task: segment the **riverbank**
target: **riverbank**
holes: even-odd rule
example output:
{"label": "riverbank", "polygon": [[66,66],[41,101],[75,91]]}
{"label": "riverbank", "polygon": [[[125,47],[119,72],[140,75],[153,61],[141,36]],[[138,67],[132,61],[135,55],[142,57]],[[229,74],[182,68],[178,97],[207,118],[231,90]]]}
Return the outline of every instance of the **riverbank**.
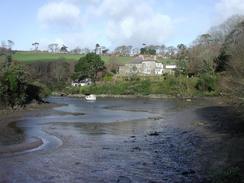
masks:
{"label": "riverbank", "polygon": [[0,132],[1,130],[0,137],[0,154],[4,154],[20,152],[33,149],[38,147],[42,145],[43,141],[40,139],[36,137],[30,137],[26,138],[24,133],[23,133],[21,129],[14,127],[14,122],[22,117],[22,116],[27,115],[33,116],[38,115],[39,112],[43,110],[50,109],[59,105],[53,104],[43,104],[33,103],[28,105],[24,108],[19,108],[15,110],[10,109],[0,110]]}
{"label": "riverbank", "polygon": [[129,77],[111,76],[104,77],[103,80],[99,81],[94,84],[80,87],[67,86],[61,89],[64,94],[84,94],[107,95],[121,95],[148,96],[152,95],[159,96],[168,96],[184,97],[207,96],[218,96],[220,92],[217,86],[217,77],[209,75],[210,76],[202,76],[189,78],[182,75],[178,76],[166,75],[168,76],[155,77],[157,76],[152,77],[134,76]]}
{"label": "riverbank", "polygon": [[[128,99],[132,98],[130,99],[137,98],[143,98],[160,99],[170,99],[175,98],[177,97],[166,95],[160,94],[162,95],[153,95],[155,94],[147,95],[118,95],[104,94],[100,94],[95,96],[98,98],[121,98]],[[83,98],[87,95],[81,94],[71,94],[67,95],[67,97]],[[56,96],[60,96],[60,94],[56,94]]]}
{"label": "riverbank", "polygon": [[[217,96],[182,96],[167,95],[163,94],[158,94],[140,95],[122,95],[104,94],[97,94],[96,97],[99,98],[106,98],[131,99],[139,98],[155,99],[180,99],[185,100],[190,99],[206,99],[210,98],[222,100],[221,97]],[[81,98],[85,98],[86,95],[84,94],[68,94],[56,92],[54,92],[53,91],[52,96],[60,97],[61,96],[68,97]],[[189,101],[191,100],[187,100]]]}

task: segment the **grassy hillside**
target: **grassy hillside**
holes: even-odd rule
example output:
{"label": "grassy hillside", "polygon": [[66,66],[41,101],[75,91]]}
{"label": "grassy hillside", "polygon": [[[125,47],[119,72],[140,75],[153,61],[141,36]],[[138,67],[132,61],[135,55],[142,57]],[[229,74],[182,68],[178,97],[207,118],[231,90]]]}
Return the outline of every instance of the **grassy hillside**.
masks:
{"label": "grassy hillside", "polygon": [[40,61],[46,61],[57,60],[62,58],[62,59],[75,61],[79,59],[83,55],[75,54],[63,54],[59,53],[55,54],[44,52],[29,52],[25,51],[27,52],[17,52],[13,55],[13,59],[19,61],[29,62]]}
{"label": "grassy hillside", "polygon": [[[49,61],[65,60],[70,61],[77,61],[82,57],[85,55],[81,54],[68,54],[56,53],[40,52],[22,51],[18,51],[13,55],[13,59],[17,61],[27,62],[31,62],[42,61],[42,62]],[[125,64],[133,60],[134,59],[133,57],[123,56],[102,56],[102,58],[106,64],[107,63],[112,62],[112,61],[119,64]],[[165,64],[172,64],[176,63],[176,60],[174,59],[167,59],[159,58],[158,61],[162,62]]]}
{"label": "grassy hillside", "polygon": [[[13,59],[17,61],[29,62],[44,61],[56,61],[60,59],[61,60],[74,61],[78,61],[80,58],[84,56],[85,55],[79,54],[68,54],[56,53],[40,52],[35,52],[25,51],[27,52],[21,51],[23,52],[17,52],[13,55]],[[102,56],[102,58],[106,64],[112,61],[116,61],[115,62],[120,64],[127,63],[132,60],[133,60],[133,57],[118,57],[106,56]]]}

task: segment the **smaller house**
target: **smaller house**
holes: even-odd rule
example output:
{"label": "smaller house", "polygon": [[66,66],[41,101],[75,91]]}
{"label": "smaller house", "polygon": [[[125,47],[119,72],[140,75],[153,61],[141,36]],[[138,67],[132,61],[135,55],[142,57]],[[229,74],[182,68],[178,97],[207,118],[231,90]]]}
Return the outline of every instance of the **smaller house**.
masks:
{"label": "smaller house", "polygon": [[165,65],[165,69],[164,72],[170,74],[175,74],[175,69],[176,71],[177,67],[174,63],[174,65]]}
{"label": "smaller house", "polygon": [[97,55],[102,55],[102,47],[100,45],[96,45],[95,52]]}
{"label": "smaller house", "polygon": [[75,87],[81,86],[85,86],[93,84],[92,83],[91,79],[87,79],[89,78],[82,80],[78,80],[72,81],[71,85]]}
{"label": "smaller house", "polygon": [[110,49],[108,49],[104,46],[102,46],[98,44],[97,43],[94,51],[97,55],[107,54],[109,50]]}

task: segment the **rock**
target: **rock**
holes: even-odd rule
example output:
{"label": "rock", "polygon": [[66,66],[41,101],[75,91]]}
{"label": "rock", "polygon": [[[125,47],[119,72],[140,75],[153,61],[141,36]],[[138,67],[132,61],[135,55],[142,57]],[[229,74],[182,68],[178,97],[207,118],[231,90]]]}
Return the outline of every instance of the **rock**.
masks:
{"label": "rock", "polygon": [[189,132],[186,131],[184,131],[180,134],[185,134]]}
{"label": "rock", "polygon": [[152,136],[159,136],[160,135],[159,132],[158,132],[154,131],[156,132],[151,132],[147,135]]}
{"label": "rock", "polygon": [[188,176],[192,174],[193,174],[197,173],[195,171],[190,169],[190,170],[182,172],[183,177],[184,176]]}
{"label": "rock", "polygon": [[135,147],[131,149],[131,152],[139,151],[143,150],[139,147]]}
{"label": "rock", "polygon": [[131,183],[132,182],[130,178],[123,176],[119,176],[116,182],[119,183]]}
{"label": "rock", "polygon": [[53,176],[51,176],[47,178],[49,179],[47,180],[52,180],[56,177]]}
{"label": "rock", "polygon": [[145,166],[148,164],[144,162],[143,161],[142,165]]}
{"label": "rock", "polygon": [[147,119],[156,120],[154,121],[162,119],[162,117],[150,117]]}

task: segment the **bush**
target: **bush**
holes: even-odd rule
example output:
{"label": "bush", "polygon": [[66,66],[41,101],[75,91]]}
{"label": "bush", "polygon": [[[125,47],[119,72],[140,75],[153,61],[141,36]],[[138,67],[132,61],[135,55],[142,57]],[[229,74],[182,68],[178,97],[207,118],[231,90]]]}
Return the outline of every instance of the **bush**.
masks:
{"label": "bush", "polygon": [[196,83],[196,78],[188,78],[185,76],[176,77],[172,76],[168,76],[166,77],[154,77],[150,78],[150,77],[145,78],[141,77],[130,77],[114,81],[108,81],[95,84],[97,85],[82,87],[79,93],[86,94],[92,93],[97,94],[121,95],[142,95],[157,94],[174,95],[178,95],[188,97],[194,96],[197,92],[195,87]]}
{"label": "bush", "polygon": [[212,92],[217,90],[217,77],[215,75],[203,74],[199,76],[199,78],[196,85],[197,90],[201,91],[202,92]]}
{"label": "bush", "polygon": [[6,68],[5,68],[1,70],[0,83],[0,101],[1,105],[7,106],[11,106],[13,108],[16,106],[24,106],[29,103],[34,99],[40,102],[41,98],[40,94],[42,89],[38,86],[31,83],[28,78],[28,74],[24,71],[24,68],[17,64],[12,64]]}
{"label": "bush", "polygon": [[104,81],[112,81],[113,79],[113,74],[109,73],[107,73],[103,78]]}
{"label": "bush", "polygon": [[36,81],[31,84],[39,88],[40,88],[40,93],[38,94],[42,97],[46,97],[50,95],[51,95],[51,91],[50,88],[49,88],[44,84],[37,81]]}

